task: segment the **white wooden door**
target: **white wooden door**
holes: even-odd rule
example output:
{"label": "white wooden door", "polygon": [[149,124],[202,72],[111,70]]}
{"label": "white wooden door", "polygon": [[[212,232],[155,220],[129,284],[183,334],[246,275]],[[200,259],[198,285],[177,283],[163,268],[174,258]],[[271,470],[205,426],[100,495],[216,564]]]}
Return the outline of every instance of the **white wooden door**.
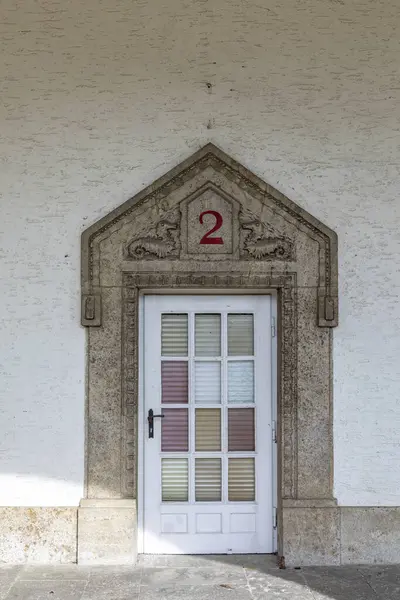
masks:
{"label": "white wooden door", "polygon": [[[143,472],[144,488],[143,553],[178,554],[229,553],[268,553],[274,551],[273,518],[273,467],[271,353],[271,300],[269,296],[149,296],[144,297],[143,357],[144,361],[142,425],[144,450]],[[148,421],[149,411],[153,411],[153,432]]]}

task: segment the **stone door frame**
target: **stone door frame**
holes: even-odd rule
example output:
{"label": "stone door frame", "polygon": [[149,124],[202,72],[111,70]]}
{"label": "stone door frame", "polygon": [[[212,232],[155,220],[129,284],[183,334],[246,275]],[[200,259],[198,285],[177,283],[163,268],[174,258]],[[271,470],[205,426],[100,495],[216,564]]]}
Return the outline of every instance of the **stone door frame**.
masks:
{"label": "stone door frame", "polygon": [[[335,535],[336,517],[333,489],[332,405],[332,327],[337,326],[337,241],[335,233],[213,145],[209,144],[189,159],[85,231],[82,237],[82,324],[88,328],[87,361],[86,456],[86,497],[82,500],[78,517],[78,560],[82,563],[129,563],[135,561],[137,529],[136,505],[137,489],[137,430],[139,355],[139,295],[146,292],[165,293],[202,293],[208,290],[223,293],[276,293],[278,309],[278,412],[277,416],[278,446],[278,554],[290,563],[316,541],[300,541],[304,527],[321,539]],[[240,248],[244,261],[217,263],[212,270],[209,262],[197,262],[195,268],[177,268],[176,246],[166,246],[170,256],[149,255],[133,261],[129,255],[124,227],[129,228],[134,211],[142,207],[158,206],[189,182],[210,172],[231,182],[238,198],[240,189],[284,218],[288,226],[284,249],[296,238],[298,249],[282,259],[273,256],[261,261],[245,254],[245,244]],[[187,260],[181,267],[191,267]]]}

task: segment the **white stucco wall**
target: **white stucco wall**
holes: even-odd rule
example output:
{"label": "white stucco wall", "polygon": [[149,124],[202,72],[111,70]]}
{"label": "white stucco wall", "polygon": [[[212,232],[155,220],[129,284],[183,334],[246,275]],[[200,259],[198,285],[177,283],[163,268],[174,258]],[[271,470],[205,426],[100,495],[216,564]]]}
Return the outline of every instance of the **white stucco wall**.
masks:
{"label": "white stucco wall", "polygon": [[398,1],[286,0],[152,0],[69,0],[3,0],[0,7],[1,91],[1,177],[0,312],[2,321],[0,347],[0,505],[76,505],[83,494],[85,333],[79,324],[80,232],[210,140],[334,229],[339,234],[340,286],[340,326],[334,333],[335,492],[341,505],[400,505],[400,287],[399,116],[400,7]]}

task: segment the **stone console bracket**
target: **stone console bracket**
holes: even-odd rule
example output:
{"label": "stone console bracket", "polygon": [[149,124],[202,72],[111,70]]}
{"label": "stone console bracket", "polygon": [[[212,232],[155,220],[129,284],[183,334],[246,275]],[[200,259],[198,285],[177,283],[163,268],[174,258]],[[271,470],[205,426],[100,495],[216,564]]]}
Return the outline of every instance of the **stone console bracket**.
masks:
{"label": "stone console bracket", "polygon": [[86,327],[98,327],[102,324],[101,313],[101,296],[98,292],[97,294],[82,294],[81,303],[82,308],[81,311],[81,324]]}

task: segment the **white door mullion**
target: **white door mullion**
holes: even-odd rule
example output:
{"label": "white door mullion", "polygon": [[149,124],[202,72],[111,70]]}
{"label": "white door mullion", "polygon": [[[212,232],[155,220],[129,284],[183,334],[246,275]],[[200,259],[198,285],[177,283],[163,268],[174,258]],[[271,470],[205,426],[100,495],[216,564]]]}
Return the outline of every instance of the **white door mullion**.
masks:
{"label": "white door mullion", "polygon": [[[221,332],[222,338],[221,342],[222,370],[221,376],[222,386],[221,392],[222,428],[222,449],[223,453],[221,461],[222,477],[222,500],[225,505],[228,501],[228,460],[227,456],[228,446],[228,421],[227,396],[228,392],[227,381],[227,356],[228,352],[227,343],[227,312],[223,311],[221,314]],[[226,519],[224,519],[224,527],[226,527]]]}
{"label": "white door mullion", "polygon": [[222,336],[221,345],[221,354],[222,358],[221,371],[221,395],[222,417],[222,448],[223,452],[227,452],[227,395],[228,393],[227,380],[227,314],[225,311],[221,313],[221,338]]}
{"label": "white door mullion", "polygon": [[188,390],[188,396],[189,424],[189,455],[188,459],[189,463],[189,501],[192,506],[195,502],[195,461],[194,457],[195,447],[195,408],[194,385],[195,367],[194,363],[195,349],[195,313],[190,311],[188,321],[188,347],[189,369],[190,372]]}
{"label": "white door mullion", "polygon": [[222,476],[222,500],[225,505],[229,504],[228,503],[228,456],[225,452],[222,456],[221,460]]}

